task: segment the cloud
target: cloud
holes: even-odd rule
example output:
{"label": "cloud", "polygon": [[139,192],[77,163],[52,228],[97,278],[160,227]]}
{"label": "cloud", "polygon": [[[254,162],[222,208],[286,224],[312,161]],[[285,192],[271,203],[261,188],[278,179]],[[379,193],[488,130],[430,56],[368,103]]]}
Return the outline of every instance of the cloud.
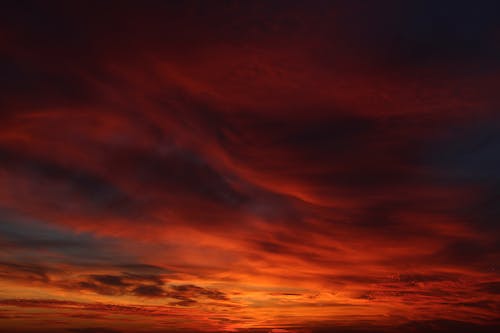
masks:
{"label": "cloud", "polygon": [[74,328],[68,329],[68,332],[81,333],[117,333],[121,332],[116,330],[100,327],[87,327],[85,328]]}
{"label": "cloud", "polygon": [[135,295],[139,296],[152,297],[157,297],[164,296],[165,294],[164,290],[160,287],[152,285],[140,285],[133,289],[134,296]]}
{"label": "cloud", "polygon": [[495,294],[500,294],[500,281],[496,281],[492,282],[485,282],[478,284],[478,288],[479,287],[481,291],[488,293]]}
{"label": "cloud", "polygon": [[48,275],[48,269],[42,266],[26,264],[10,263],[0,263],[0,276],[4,279],[25,280],[46,282],[49,280]]}
{"label": "cloud", "polygon": [[168,294],[169,297],[183,300],[188,298],[192,298],[205,297],[214,300],[228,300],[227,296],[222,292],[217,290],[204,288],[194,285],[173,285],[170,287],[171,291]]}
{"label": "cloud", "polygon": [[103,284],[113,286],[124,287],[128,285],[128,284],[123,282],[122,277],[118,276],[108,275],[92,275],[91,278],[96,281]]}
{"label": "cloud", "polygon": [[0,14],[0,108],[0,239],[1,319],[8,329],[70,331],[100,330],[169,332],[180,331],[304,332],[349,331],[391,332],[406,331],[487,330],[498,322],[498,215],[499,85],[497,4],[486,2],[472,6],[447,2],[436,4],[425,1],[413,4],[345,2],[278,2],[270,4],[165,2],[105,4],[95,3],[8,4]]}

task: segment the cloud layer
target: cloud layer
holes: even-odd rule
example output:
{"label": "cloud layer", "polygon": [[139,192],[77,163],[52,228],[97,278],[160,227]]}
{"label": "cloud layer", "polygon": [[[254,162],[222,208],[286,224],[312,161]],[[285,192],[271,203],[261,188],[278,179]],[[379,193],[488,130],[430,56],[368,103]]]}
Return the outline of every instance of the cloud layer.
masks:
{"label": "cloud layer", "polygon": [[0,327],[7,332],[273,332],[387,332],[494,331],[500,323],[499,268],[500,257],[499,220],[499,87],[500,30],[494,13],[499,9],[495,1],[470,4],[418,2],[404,5],[396,2],[231,2],[227,3],[165,2],[54,2],[47,4],[25,2],[6,5],[0,16],[0,267]]}

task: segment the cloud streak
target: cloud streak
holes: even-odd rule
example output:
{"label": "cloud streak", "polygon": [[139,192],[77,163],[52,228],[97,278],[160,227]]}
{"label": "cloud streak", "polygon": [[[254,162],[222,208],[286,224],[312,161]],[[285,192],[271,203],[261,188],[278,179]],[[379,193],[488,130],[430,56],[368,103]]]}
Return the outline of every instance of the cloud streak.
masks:
{"label": "cloud streak", "polygon": [[191,3],[55,2],[43,6],[33,3],[6,5],[0,16],[0,108],[0,326],[13,332],[145,332],[241,332],[314,332],[341,331],[492,331],[500,325],[498,207],[498,143],[499,27],[495,15],[498,5],[488,2],[466,6],[421,2],[403,6],[390,1],[382,3],[274,3]]}

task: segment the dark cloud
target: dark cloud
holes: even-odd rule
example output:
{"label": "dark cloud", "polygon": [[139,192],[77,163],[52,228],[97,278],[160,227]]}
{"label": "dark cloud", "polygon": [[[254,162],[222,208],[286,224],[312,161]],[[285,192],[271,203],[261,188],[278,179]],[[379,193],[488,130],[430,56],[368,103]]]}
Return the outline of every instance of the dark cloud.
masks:
{"label": "dark cloud", "polygon": [[26,264],[14,263],[0,262],[0,278],[5,279],[32,281],[48,282],[49,278],[48,274],[50,271],[50,269],[45,267],[34,264]]}
{"label": "dark cloud", "polygon": [[477,286],[481,292],[482,291],[491,294],[500,294],[500,281],[496,281],[494,282],[486,282],[478,284]]}
{"label": "dark cloud", "polygon": [[410,283],[427,282],[433,282],[452,281],[456,281],[458,277],[458,275],[450,274],[427,274],[429,275],[423,274],[401,274],[396,277],[398,281]]}
{"label": "dark cloud", "polygon": [[499,123],[497,115],[485,121],[472,122],[455,126],[449,130],[445,140],[438,141],[431,150],[429,163],[436,172],[436,181],[451,185],[472,186],[480,186],[481,190],[476,199],[468,201],[466,205],[457,210],[457,213],[467,218],[470,224],[494,230],[498,227],[497,221],[500,213],[496,204],[499,194],[500,173],[498,171],[499,162],[496,152],[500,146]]}
{"label": "dark cloud", "polygon": [[139,285],[132,290],[132,293],[137,296],[150,297],[160,297],[165,295],[165,291],[160,287],[153,285]]}
{"label": "dark cloud", "polygon": [[123,291],[119,288],[115,288],[107,286],[102,284],[85,281],[82,281],[77,283],[72,283],[66,288],[71,289],[75,289],[75,285],[79,290],[85,290],[94,292],[98,294],[105,295],[118,295],[123,294]]}
{"label": "dark cloud", "polygon": [[102,284],[113,286],[121,287],[125,287],[129,285],[128,284],[124,282],[121,276],[107,275],[91,275],[90,278]]}
{"label": "dark cloud", "polygon": [[[0,13],[0,195],[0,278],[8,287],[1,290],[0,316],[9,328],[83,332],[133,331],[136,326],[157,332],[231,331],[276,333],[347,332],[488,332],[498,321],[498,206],[500,178],[498,100],[499,43],[498,2],[381,2],[281,1],[239,2],[169,2],[95,1],[7,2]],[[20,295],[46,295],[47,299],[14,299]]]}
{"label": "dark cloud", "polygon": [[60,210],[68,209],[60,202],[65,198],[73,198],[77,201],[80,197],[83,201],[83,207],[79,207],[81,212],[86,211],[102,212],[121,215],[126,214],[130,214],[133,206],[138,207],[128,195],[100,177],[87,172],[83,170],[77,170],[63,165],[48,161],[44,161],[31,156],[15,153],[8,150],[0,150],[0,160],[2,169],[6,170],[24,178],[34,179],[37,184],[41,185],[37,190],[40,196],[54,200],[46,203],[51,205]]}
{"label": "dark cloud", "polygon": [[88,233],[76,233],[69,229],[51,224],[44,221],[36,220],[11,210],[0,208],[0,248],[15,254],[24,258],[20,263],[30,265],[36,265],[35,262],[43,262],[42,266],[50,266],[61,262],[72,263],[89,263],[106,262],[109,257],[118,258],[121,256],[112,248],[117,244],[115,240],[108,238],[100,238]]}
{"label": "dark cloud", "polygon": [[112,164],[123,165],[117,172],[124,172],[123,176],[132,178],[140,187],[148,187],[153,186],[159,191],[171,192],[180,197],[187,194],[200,196],[198,197],[224,204],[240,204],[245,200],[244,196],[233,189],[226,179],[199,156],[192,152],[172,146],[166,148],[165,153],[154,154],[148,151],[124,151],[123,154],[116,154],[117,159]]}
{"label": "dark cloud", "polygon": [[445,139],[435,145],[430,153],[432,165],[440,171],[439,178],[457,182],[461,182],[482,183],[486,184],[497,183],[500,179],[500,175],[498,168],[500,162],[497,157],[496,153],[500,145],[500,137],[499,132],[500,126],[500,122],[496,116],[485,121],[481,121],[463,124],[456,126],[448,130],[448,134]]}
{"label": "dark cloud", "polygon": [[172,285],[168,293],[168,297],[183,300],[188,300],[191,298],[197,299],[195,298],[205,297],[209,299],[216,300],[228,300],[228,298],[223,292],[213,289],[208,289],[204,288],[194,285]]}
{"label": "dark cloud", "polygon": [[122,273],[121,275],[104,275],[96,274],[83,277],[76,281],[70,280],[60,283],[60,286],[66,289],[72,289],[75,285],[81,290],[86,290],[105,295],[131,295],[147,297],[159,297],[165,295],[165,292],[161,286],[165,283],[164,282],[161,275],[142,275],[126,273]]}
{"label": "dark cloud", "polygon": [[492,263],[496,260],[498,249],[498,244],[492,243],[487,243],[479,244],[473,241],[454,241],[444,247],[432,256],[439,262],[458,265],[466,264],[474,266],[481,270],[490,270]]}
{"label": "dark cloud", "polygon": [[495,310],[500,309],[500,302],[496,301],[482,300],[478,301],[475,301],[459,303],[456,305],[461,306],[470,307],[484,309],[491,310]]}

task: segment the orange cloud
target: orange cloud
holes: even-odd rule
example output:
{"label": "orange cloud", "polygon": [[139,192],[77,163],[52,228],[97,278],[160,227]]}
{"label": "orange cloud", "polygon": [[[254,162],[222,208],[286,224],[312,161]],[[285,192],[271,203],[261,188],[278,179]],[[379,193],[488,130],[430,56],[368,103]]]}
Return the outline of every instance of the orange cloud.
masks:
{"label": "orange cloud", "polygon": [[498,30],[489,4],[466,10],[456,3],[443,17],[441,4],[425,10],[418,5],[328,4],[240,3],[230,4],[99,4],[78,3],[11,5],[0,21],[1,63],[0,134],[0,330],[26,332],[305,332],[487,331],[499,325],[499,283],[498,193],[500,144],[498,110]]}

